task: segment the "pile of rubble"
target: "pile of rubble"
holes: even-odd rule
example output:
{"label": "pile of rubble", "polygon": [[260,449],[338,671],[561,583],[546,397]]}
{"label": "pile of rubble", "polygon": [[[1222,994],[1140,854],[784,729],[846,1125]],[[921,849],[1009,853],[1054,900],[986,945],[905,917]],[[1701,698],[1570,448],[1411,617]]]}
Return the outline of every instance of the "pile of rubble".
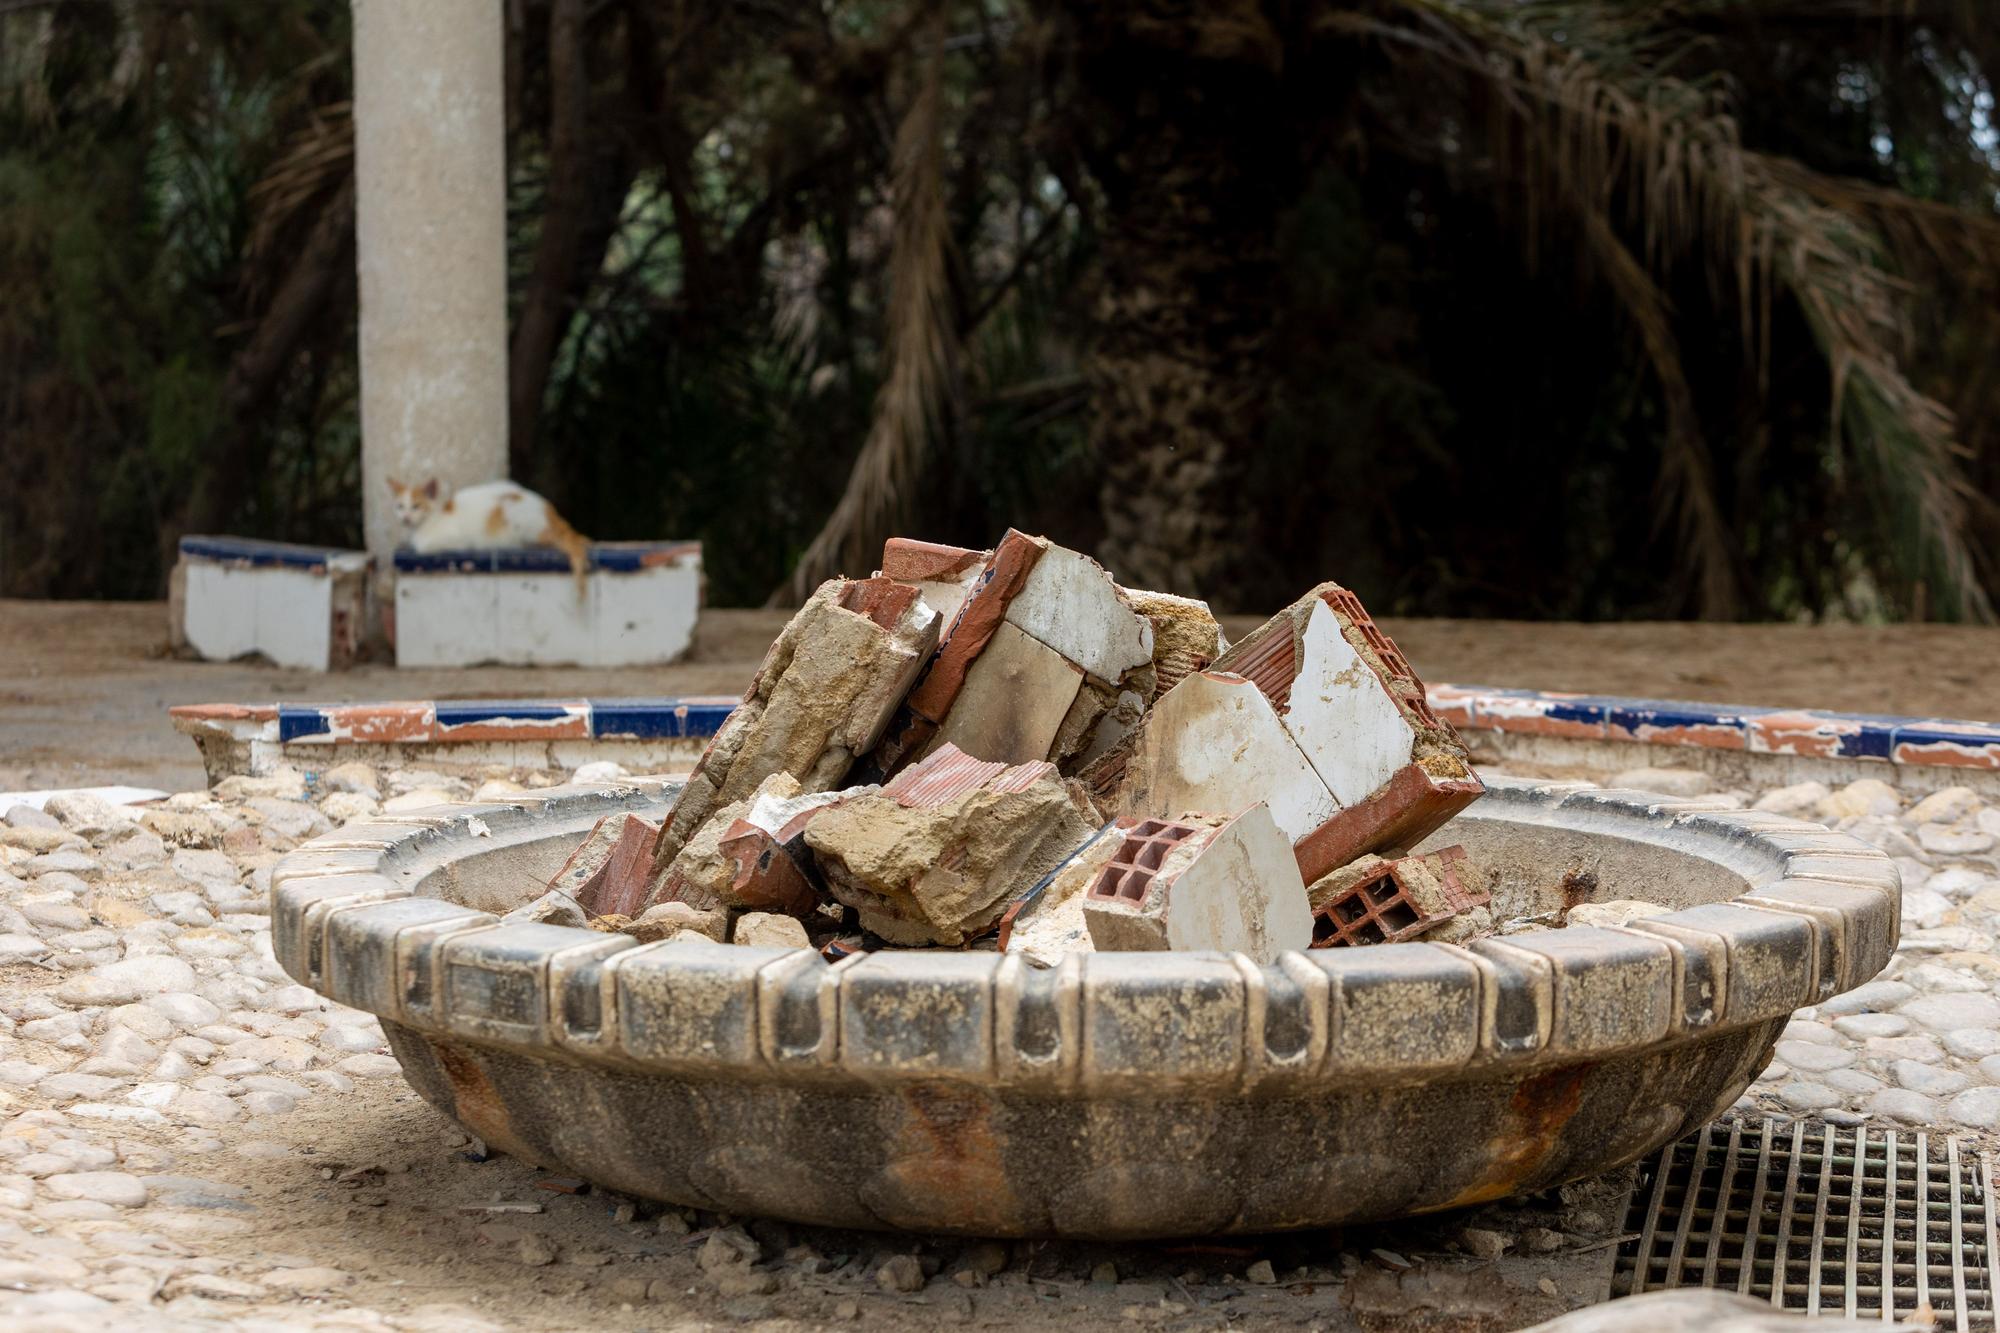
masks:
{"label": "pile of rubble", "polygon": [[717,941],[818,948],[831,957],[878,947],[953,947],[1010,950],[1044,965],[1083,950],[1222,949],[1267,962],[1286,949],[1464,937],[1492,930],[1487,877],[1457,849],[1410,851],[1483,791],[1462,741],[1428,709],[1422,683],[1348,590],[1323,583],[1232,646],[1203,602],[1120,586],[1091,559],[1012,530],[989,552],[891,539],[874,578],[825,582],[775,640],[743,701],[715,738],[661,826],[629,814],[604,820],[523,917],[621,931],[652,941],[688,932]]}

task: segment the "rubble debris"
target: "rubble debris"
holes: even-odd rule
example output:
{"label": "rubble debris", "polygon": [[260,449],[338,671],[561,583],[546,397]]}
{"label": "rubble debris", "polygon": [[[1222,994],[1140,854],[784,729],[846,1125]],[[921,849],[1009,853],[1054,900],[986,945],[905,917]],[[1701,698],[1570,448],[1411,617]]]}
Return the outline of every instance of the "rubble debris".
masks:
{"label": "rubble debris", "polygon": [[[871,760],[877,773],[888,776],[946,744],[1011,764],[1043,759],[1059,764],[1090,749],[1099,720],[1128,692],[1143,702],[1153,695],[1153,627],[1100,565],[1079,553],[1011,529],[981,564],[938,648]],[[908,550],[884,550],[884,566],[916,570]]]}
{"label": "rubble debris", "polygon": [[1186,676],[1160,697],[1127,744],[1108,752],[1082,774],[1093,795],[1114,814],[1171,817],[1175,809],[1216,809],[1247,789],[1266,799],[1280,827],[1293,837],[1302,875],[1310,882],[1370,851],[1415,845],[1483,792],[1461,739],[1429,709],[1421,682],[1347,589],[1325,582],[1221,654],[1210,668]]}
{"label": "rubble debris", "polygon": [[812,818],[836,801],[854,795],[854,791],[803,792],[791,773],[769,774],[748,799],[720,807],[699,826],[654,885],[649,902],[682,901],[701,907],[783,912],[808,917],[821,900],[818,872],[802,840],[803,831]]}
{"label": "rubble debris", "polygon": [[1127,832],[1116,824],[1107,824],[1089,841],[1009,904],[1000,918],[997,945],[1002,952],[1019,953],[1038,966],[1053,967],[1067,954],[1093,951],[1094,946],[1084,912],[1085,895],[1102,867],[1118,852]]}
{"label": "rubble debris", "polygon": [[773,773],[788,773],[805,793],[832,790],[843,782],[857,757],[873,748],[936,646],[941,618],[906,583],[879,577],[868,580],[832,579],[820,586],[773,643],[742,702],[718,732],[673,806],[656,851],[654,866],[663,875],[691,836],[718,808],[750,797]]}
{"label": "rubble debris", "polygon": [[1215,948],[1270,962],[1286,949],[1413,938],[1455,941],[1495,931],[1487,884],[1460,848],[1407,852],[1483,790],[1455,733],[1429,710],[1420,681],[1349,591],[1326,582],[1231,646],[1204,602],[1122,586],[1091,558],[1012,529],[988,551],[891,538],[875,577],[827,581],[781,631],[748,690],[658,828],[625,814],[600,823],[548,887],[559,895],[522,910],[653,941],[701,940],[816,949],[830,961],[880,947],[994,948],[1049,967],[1071,952]]}
{"label": "rubble debris", "polygon": [[1313,921],[1313,948],[1400,942],[1421,937],[1448,943],[1491,932],[1490,893],[1460,847],[1390,859],[1368,853],[1315,881],[1307,890]]}
{"label": "rubble debris", "polygon": [[793,916],[762,912],[749,912],[738,918],[733,927],[732,940],[735,944],[790,949],[811,947],[811,942],[803,925]]}
{"label": "rubble debris", "polygon": [[1308,947],[1314,925],[1289,840],[1261,801],[1233,817],[1187,816],[1175,821],[1151,819],[1122,821],[1126,834],[1083,897],[1084,918],[1097,950],[1209,949],[1239,952],[1260,963],[1274,962],[1280,952]]}
{"label": "rubble debris", "polygon": [[1624,925],[1634,920],[1669,914],[1673,909],[1656,902],[1627,899],[1617,899],[1599,903],[1579,903],[1569,908],[1565,914],[1565,924],[1572,926],[1610,927]]}
{"label": "rubble debris", "polygon": [[589,915],[572,897],[558,890],[551,890],[533,901],[506,913],[500,920],[505,924],[534,923],[576,928],[587,928],[590,921]]}
{"label": "rubble debris", "polygon": [[1054,766],[1042,761],[1015,765],[976,760],[949,743],[878,790],[848,796],[816,814],[803,833],[834,898],[858,910],[861,927],[894,944],[960,944],[994,924],[1021,884],[1031,884],[1065,859],[1097,831],[1072,800]]}
{"label": "rubble debris", "polygon": [[628,913],[638,910],[645,900],[655,849],[661,833],[661,825],[633,815],[626,815],[602,865],[575,890],[575,898],[585,911],[596,914]]}
{"label": "rubble debris", "polygon": [[727,913],[720,910],[704,910],[683,902],[674,901],[656,905],[647,909],[637,917],[618,927],[619,931],[633,936],[642,943],[651,943],[670,939],[683,932],[689,932],[720,943],[727,939],[729,922]]}

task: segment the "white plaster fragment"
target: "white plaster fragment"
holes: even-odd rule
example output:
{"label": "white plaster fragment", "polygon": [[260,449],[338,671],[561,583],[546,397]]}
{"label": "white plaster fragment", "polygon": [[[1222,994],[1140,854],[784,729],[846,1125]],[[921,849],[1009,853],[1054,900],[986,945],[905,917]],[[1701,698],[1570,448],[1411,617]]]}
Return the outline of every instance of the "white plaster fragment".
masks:
{"label": "white plaster fragment", "polygon": [[1297,671],[1284,720],[1300,748],[1338,802],[1345,807],[1365,799],[1411,760],[1417,735],[1376,674],[1342,634],[1337,615],[1323,601],[1315,600],[1308,616]]}

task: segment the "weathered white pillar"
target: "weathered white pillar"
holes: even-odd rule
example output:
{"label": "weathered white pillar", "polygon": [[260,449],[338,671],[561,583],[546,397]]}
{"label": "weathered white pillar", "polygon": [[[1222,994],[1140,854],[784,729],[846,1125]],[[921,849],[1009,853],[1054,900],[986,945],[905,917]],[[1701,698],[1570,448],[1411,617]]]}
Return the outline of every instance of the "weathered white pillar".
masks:
{"label": "weathered white pillar", "polygon": [[417,484],[432,476],[453,487],[506,476],[508,422],[505,236],[504,11],[502,0],[352,0],[362,454],[366,543],[376,560],[379,589],[400,536],[387,479]]}

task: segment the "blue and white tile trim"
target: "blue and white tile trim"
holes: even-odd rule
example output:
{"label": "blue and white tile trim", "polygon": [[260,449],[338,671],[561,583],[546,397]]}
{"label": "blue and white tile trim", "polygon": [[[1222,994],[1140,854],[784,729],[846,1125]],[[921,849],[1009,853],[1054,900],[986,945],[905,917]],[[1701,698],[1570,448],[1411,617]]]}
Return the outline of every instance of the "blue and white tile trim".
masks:
{"label": "blue and white tile trim", "polygon": [[224,536],[189,535],[179,539],[178,550],[181,557],[244,568],[284,568],[320,573],[366,570],[371,560],[366,552],[340,548],[309,546],[283,542]]}
{"label": "blue and white tile trim", "polygon": [[[2000,723],[1770,708],[1751,708],[1673,701],[1445,685],[1428,691],[1433,711],[1462,731],[1638,743],[1783,756],[2000,771]],[[569,740],[690,740],[711,737],[739,701],[730,696],[552,701],[452,701],[352,704],[189,705],[171,709],[176,727],[186,733],[288,744],[337,745],[348,743],[427,744]]]}

